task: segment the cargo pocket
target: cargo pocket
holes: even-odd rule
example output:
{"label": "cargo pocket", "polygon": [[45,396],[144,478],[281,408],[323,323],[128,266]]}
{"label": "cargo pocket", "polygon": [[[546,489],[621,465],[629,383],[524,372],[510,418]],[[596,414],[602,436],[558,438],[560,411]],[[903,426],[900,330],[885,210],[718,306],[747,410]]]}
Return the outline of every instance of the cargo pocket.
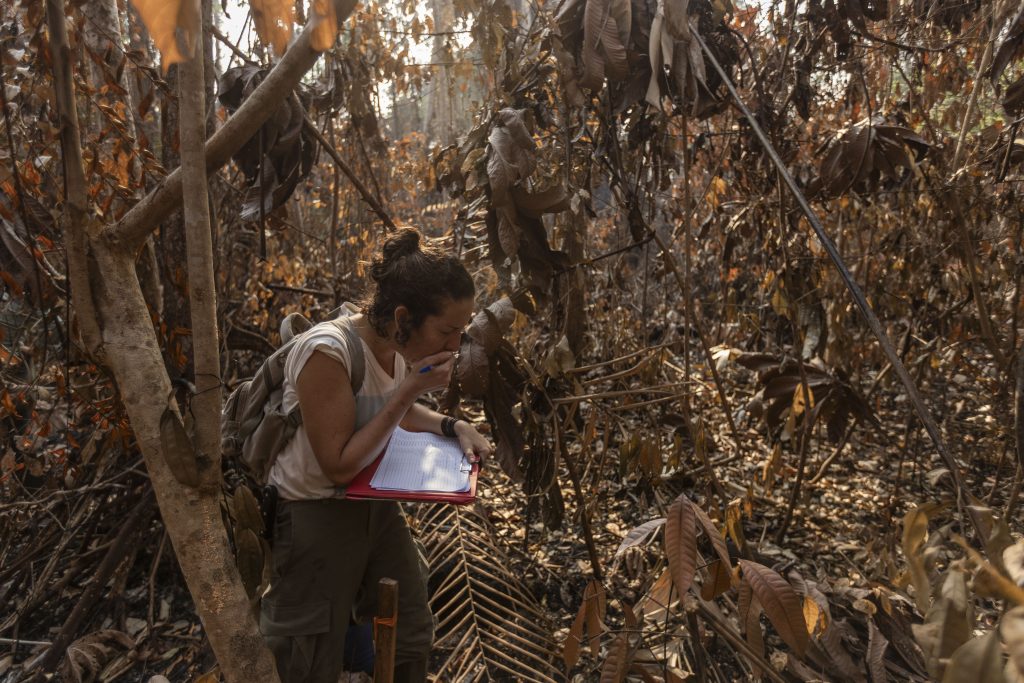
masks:
{"label": "cargo pocket", "polygon": [[272,600],[264,599],[261,610],[260,627],[268,645],[275,655],[279,675],[284,683],[306,680],[314,668],[317,640],[330,631],[330,603],[326,601],[303,603],[279,603]]}

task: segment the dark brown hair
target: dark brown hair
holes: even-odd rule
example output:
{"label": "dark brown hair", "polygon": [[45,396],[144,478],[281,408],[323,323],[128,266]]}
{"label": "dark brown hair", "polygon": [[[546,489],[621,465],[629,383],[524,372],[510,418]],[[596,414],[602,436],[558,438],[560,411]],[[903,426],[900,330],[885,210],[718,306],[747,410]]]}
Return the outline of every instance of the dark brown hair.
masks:
{"label": "dark brown hair", "polygon": [[475,290],[471,277],[459,260],[436,247],[421,243],[421,234],[416,228],[406,227],[398,230],[387,239],[378,255],[373,258],[369,271],[372,283],[362,305],[363,310],[373,328],[382,337],[387,337],[387,325],[393,320],[395,309],[404,305],[410,312],[410,322],[395,333],[398,344],[406,344],[412,330],[419,328],[428,316],[440,314],[448,300],[473,298]]}

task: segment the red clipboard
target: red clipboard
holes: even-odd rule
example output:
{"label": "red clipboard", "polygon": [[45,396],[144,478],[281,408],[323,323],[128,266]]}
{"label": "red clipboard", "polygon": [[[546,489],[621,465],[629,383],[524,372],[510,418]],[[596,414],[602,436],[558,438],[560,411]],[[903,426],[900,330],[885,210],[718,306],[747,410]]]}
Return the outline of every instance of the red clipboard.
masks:
{"label": "red clipboard", "polygon": [[470,489],[465,492],[450,493],[446,492],[379,490],[372,487],[370,483],[386,452],[386,446],[373,462],[358,473],[345,489],[345,498],[357,500],[370,500],[381,499],[418,502],[438,502],[462,505],[472,503],[476,497],[479,463],[473,463],[470,475]]}

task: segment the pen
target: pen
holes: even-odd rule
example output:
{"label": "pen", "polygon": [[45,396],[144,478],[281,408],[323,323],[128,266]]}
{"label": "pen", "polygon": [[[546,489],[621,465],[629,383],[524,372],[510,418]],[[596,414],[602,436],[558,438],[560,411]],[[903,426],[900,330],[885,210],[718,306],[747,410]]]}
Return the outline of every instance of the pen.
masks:
{"label": "pen", "polygon": [[418,370],[419,374],[424,374],[432,370],[434,366],[430,365],[428,365]]}

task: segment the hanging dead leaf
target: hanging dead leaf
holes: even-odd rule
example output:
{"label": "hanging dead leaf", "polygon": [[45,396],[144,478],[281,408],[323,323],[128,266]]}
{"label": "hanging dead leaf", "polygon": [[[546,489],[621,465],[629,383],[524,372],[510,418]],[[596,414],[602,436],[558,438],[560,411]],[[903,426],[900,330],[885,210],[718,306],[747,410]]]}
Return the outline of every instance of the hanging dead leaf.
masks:
{"label": "hanging dead leaf", "polygon": [[338,31],[338,18],[336,13],[334,0],[312,0],[311,9],[312,32],[310,38],[310,45],[313,50],[320,52],[328,50],[334,44]]}
{"label": "hanging dead leaf", "polygon": [[258,535],[263,534],[264,526],[258,503],[248,486],[239,486],[231,497],[231,510],[239,529],[250,529]]}
{"label": "hanging dead leaf", "polygon": [[477,313],[466,330],[467,335],[482,345],[489,357],[495,353],[505,334],[515,320],[516,310],[510,298],[505,296]]}
{"label": "hanging dead leaf", "polygon": [[923,557],[923,549],[928,533],[928,515],[931,509],[924,507],[916,507],[907,513],[903,519],[902,547],[910,574],[910,579],[914,589],[914,598],[920,612],[926,614],[931,603],[931,590],[930,583]]}
{"label": "hanging dead leaf", "polygon": [[455,370],[455,375],[463,393],[470,397],[483,397],[487,394],[490,377],[490,365],[485,346],[467,335],[462,341]]}
{"label": "hanging dead leaf", "polygon": [[883,174],[895,180],[901,177],[905,169],[910,169],[928,153],[930,146],[925,140],[906,127],[887,124],[881,119],[870,121],[865,119],[839,131],[819,149],[822,161],[815,187],[819,187],[828,196],[838,196],[852,189],[863,187],[875,181],[879,175]]}
{"label": "hanging dead leaf", "polygon": [[544,370],[552,377],[557,377],[567,372],[576,366],[575,356],[570,347],[567,337],[564,335],[548,354],[543,363]]}
{"label": "hanging dead leaf", "polygon": [[131,0],[161,55],[162,67],[165,73],[170,65],[185,61],[193,55],[200,29],[200,19],[198,8],[194,2],[178,0]]}
{"label": "hanging dead leaf", "polygon": [[970,639],[973,620],[973,612],[967,589],[965,575],[961,567],[953,566],[949,570],[943,583],[938,597],[928,610],[923,624],[914,624],[912,628],[914,636],[923,651],[928,671],[934,678],[941,679],[950,656],[958,648]]}
{"label": "hanging dead leaf", "polygon": [[1013,82],[1007,89],[1001,103],[1008,115],[1015,117],[1020,116],[1024,111],[1024,76]]}
{"label": "hanging dead leaf", "polygon": [[160,433],[161,449],[164,459],[176,480],[181,484],[191,487],[197,487],[199,483],[199,475],[196,454],[194,447],[177,412],[169,407],[164,411],[160,421]]}
{"label": "hanging dead leaf", "polygon": [[294,10],[295,4],[290,0],[250,0],[251,13],[256,31],[264,45],[270,46],[278,57],[283,55],[291,38],[294,19]]}
{"label": "hanging dead leaf", "polygon": [[696,516],[693,503],[684,495],[679,496],[669,508],[665,530],[665,547],[672,579],[681,599],[685,596],[693,581],[696,572],[697,558],[696,535]]}
{"label": "hanging dead leaf", "polygon": [[583,46],[582,51],[583,73],[580,83],[581,87],[599,91],[606,76],[611,80],[623,81],[629,73],[626,46],[629,40],[631,21],[631,5],[629,0],[586,0],[584,15]]}
{"label": "hanging dead leaf", "polygon": [[616,561],[620,559],[627,549],[642,544],[652,535],[666,523],[666,518],[656,518],[634,528],[629,531],[620,543],[615,552],[614,557]]}
{"label": "hanging dead leaf", "polygon": [[247,594],[251,598],[255,598],[261,583],[265,558],[261,541],[255,532],[251,529],[243,529],[236,527],[235,531],[236,561],[243,584]]}
{"label": "hanging dead leaf", "polygon": [[744,581],[749,584],[755,596],[763,607],[766,614],[780,636],[796,653],[799,657],[803,657],[809,644],[807,626],[804,621],[800,598],[784,578],[769,568],[751,561],[741,559],[739,563]]}
{"label": "hanging dead leaf", "polygon": [[727,545],[724,537],[714,522],[700,506],[693,505],[693,510],[697,521],[701,526],[709,539],[718,557],[717,561],[711,563],[708,567],[710,578],[702,588],[702,597],[707,600],[722,594],[732,586],[732,567]]}

